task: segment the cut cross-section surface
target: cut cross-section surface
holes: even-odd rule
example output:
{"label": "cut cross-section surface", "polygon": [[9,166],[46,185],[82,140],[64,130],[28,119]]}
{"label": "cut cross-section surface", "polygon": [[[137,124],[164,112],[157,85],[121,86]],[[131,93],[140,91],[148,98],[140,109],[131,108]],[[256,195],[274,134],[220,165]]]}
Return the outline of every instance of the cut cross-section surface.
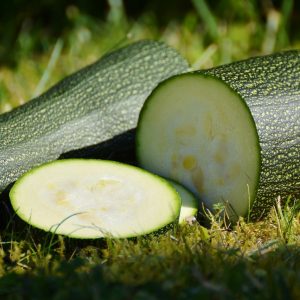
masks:
{"label": "cut cross-section surface", "polygon": [[241,97],[220,80],[206,75],[192,73],[173,77],[162,84],[153,92],[142,110],[138,126],[137,137],[137,153],[141,165],[147,169],[162,176],[170,178],[183,184],[196,194],[211,210],[216,203],[227,203],[231,214],[240,215],[245,215],[255,195],[260,171],[260,150],[256,128],[250,111]]}
{"label": "cut cross-section surface", "polygon": [[196,220],[196,216],[198,209],[198,201],[195,195],[179,183],[169,180],[169,181],[179,194],[181,199],[181,207],[179,219],[179,224],[190,223]]}
{"label": "cut cross-section surface", "polygon": [[259,219],[275,204],[275,200],[280,196],[283,202],[292,197],[299,200],[300,193],[300,50],[291,50],[264,56],[259,56],[188,74],[178,75],[160,83],[146,101],[139,118],[137,134],[137,155],[142,166],[165,177],[178,181],[196,193],[211,208],[217,203],[228,203],[231,208],[230,213],[236,215],[244,215],[248,212],[252,218]]}
{"label": "cut cross-section surface", "polygon": [[77,238],[124,237],[132,237],[150,233],[162,228],[178,219],[181,203],[180,197],[174,188],[165,180],[144,170],[131,166],[115,162],[99,160],[68,159],[70,160],[61,160],[46,164],[36,168],[22,176],[13,187],[10,193],[12,205],[18,215],[27,222],[38,228],[55,233]]}

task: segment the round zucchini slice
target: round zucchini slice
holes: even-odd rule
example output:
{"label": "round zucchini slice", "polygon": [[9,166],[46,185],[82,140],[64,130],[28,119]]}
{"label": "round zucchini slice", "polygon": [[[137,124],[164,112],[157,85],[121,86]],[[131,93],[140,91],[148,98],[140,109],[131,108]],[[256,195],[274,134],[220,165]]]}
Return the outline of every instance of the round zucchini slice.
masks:
{"label": "round zucchini slice", "polygon": [[105,237],[122,238],[133,237],[150,233],[162,228],[178,219],[181,205],[181,201],[177,192],[166,180],[141,169],[132,166],[110,161],[86,159],[68,159],[55,161],[35,168],[25,174],[15,183],[10,192],[12,206],[20,218],[32,225],[43,230],[75,238],[98,238]]}
{"label": "round zucchini slice", "polygon": [[246,214],[255,197],[260,171],[260,149],[256,127],[250,111],[244,100],[233,90],[221,80],[199,73],[191,73],[175,76],[163,82],[157,87],[146,101],[140,115],[137,131],[137,155],[140,165],[147,170],[176,181],[184,185],[201,199],[209,209],[213,210],[214,205],[221,203],[226,205],[228,214],[232,217]]}

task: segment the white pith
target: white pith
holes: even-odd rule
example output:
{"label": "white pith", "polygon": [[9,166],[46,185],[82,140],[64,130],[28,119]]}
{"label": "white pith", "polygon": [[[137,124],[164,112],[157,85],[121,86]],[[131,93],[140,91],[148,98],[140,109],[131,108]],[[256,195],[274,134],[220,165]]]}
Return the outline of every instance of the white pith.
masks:
{"label": "white pith", "polygon": [[117,237],[125,237],[141,235],[158,229],[175,220],[179,213],[180,201],[176,192],[164,180],[136,168],[126,166],[121,164],[101,161],[85,160],[66,160],[46,165],[25,175],[13,189],[11,195],[13,207],[22,218],[35,226],[45,230],[74,237],[85,238],[94,238],[106,236]]}
{"label": "white pith", "polygon": [[184,187],[172,181],[170,181],[170,182],[179,194],[182,202],[180,211],[179,222],[180,225],[186,221],[189,221],[189,219],[197,214],[198,206],[198,201],[194,195]]}
{"label": "white pith", "polygon": [[183,75],[163,83],[152,95],[150,99],[146,104],[139,122],[137,151],[140,162],[143,167],[162,176],[167,177],[183,184],[196,194],[211,210],[216,203],[229,203],[233,213],[239,215],[245,215],[253,198],[259,173],[259,153],[256,129],[248,109],[240,97],[236,94],[221,81],[208,77],[192,75]]}

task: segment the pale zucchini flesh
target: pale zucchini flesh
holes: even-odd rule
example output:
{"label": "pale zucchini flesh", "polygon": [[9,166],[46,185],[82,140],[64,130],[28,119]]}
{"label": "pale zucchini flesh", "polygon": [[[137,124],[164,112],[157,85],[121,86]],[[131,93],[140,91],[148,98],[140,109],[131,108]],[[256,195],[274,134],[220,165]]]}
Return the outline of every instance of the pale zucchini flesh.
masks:
{"label": "pale zucchini flesh", "polygon": [[174,180],[184,185],[199,197],[209,209],[213,209],[215,204],[222,203],[226,205],[231,216],[245,215],[254,200],[260,173],[260,150],[257,132],[251,113],[242,98],[229,87],[220,80],[207,75],[191,73],[173,77],[159,85],[148,98],[141,112],[138,124],[137,135],[137,156],[142,167],[160,175]]}
{"label": "pale zucchini flesh", "polygon": [[195,195],[182,185],[176,182],[172,181],[169,180],[172,186],[173,186],[180,196],[181,200],[181,206],[179,218],[178,223],[181,224],[187,223],[191,223],[196,220],[196,216],[198,211],[198,200]]}
{"label": "pale zucchini flesh", "polygon": [[221,80],[241,96],[251,111],[258,132],[261,157],[261,171],[255,200],[251,208],[250,215],[252,219],[259,219],[267,214],[280,196],[282,205],[289,199],[300,199],[300,50],[290,50],[263,56],[253,57],[248,59],[227,64],[198,72]]}
{"label": "pale zucchini flesh", "polygon": [[143,235],[160,229],[177,220],[180,212],[181,200],[175,189],[165,180],[139,168],[111,161],[75,159],[68,159],[45,164],[28,172],[17,181],[10,191],[10,197],[13,208],[21,219],[40,229],[75,238],[97,238],[104,237],[123,238]]}

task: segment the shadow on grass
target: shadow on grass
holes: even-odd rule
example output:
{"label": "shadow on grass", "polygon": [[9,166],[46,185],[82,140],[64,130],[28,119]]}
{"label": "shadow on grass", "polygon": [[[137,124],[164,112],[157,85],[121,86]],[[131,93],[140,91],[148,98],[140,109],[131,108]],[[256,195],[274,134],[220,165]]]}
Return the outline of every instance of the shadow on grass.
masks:
{"label": "shadow on grass", "polygon": [[[273,252],[250,259],[242,256],[237,257],[233,252],[216,251],[212,252],[195,251],[190,257],[185,253],[172,253],[172,255],[163,257],[143,254],[132,258],[128,257],[120,265],[118,260],[109,260],[105,263],[91,265],[81,258],[74,259],[69,262],[62,261],[51,269],[41,269],[23,274],[9,273],[0,279],[0,295],[6,299],[297,299],[300,292],[298,279],[300,275],[299,256],[299,248],[291,246],[282,246]],[[152,275],[143,273],[151,265]]]}

